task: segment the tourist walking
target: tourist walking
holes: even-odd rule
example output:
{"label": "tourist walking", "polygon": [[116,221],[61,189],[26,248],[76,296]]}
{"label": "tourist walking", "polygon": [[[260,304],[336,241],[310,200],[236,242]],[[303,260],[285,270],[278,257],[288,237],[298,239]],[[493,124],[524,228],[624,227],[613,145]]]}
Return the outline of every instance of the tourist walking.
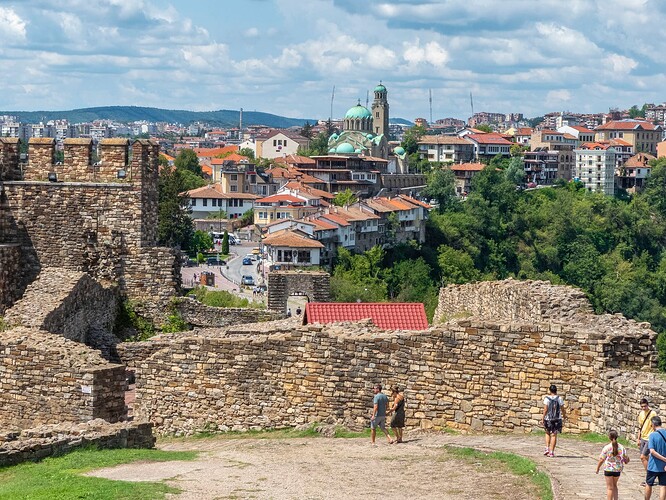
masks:
{"label": "tourist walking", "polygon": [[373,409],[371,413],[370,425],[371,427],[371,440],[373,445],[375,444],[376,430],[378,426],[385,434],[389,444],[392,444],[393,442],[386,428],[386,412],[389,401],[387,396],[383,393],[381,384],[378,384],[373,387],[374,396],[373,401]]}
{"label": "tourist walking", "polygon": [[[649,452],[648,441],[649,437],[652,432],[651,418],[657,415],[655,411],[650,408],[648,400],[645,398],[640,399],[640,405],[641,409],[638,416],[638,437],[637,442],[640,454],[640,458],[645,470],[647,471],[648,459]],[[645,486],[645,482],[643,482],[641,486]]]}
{"label": "tourist walking", "polygon": [[611,442],[602,449],[596,469],[596,474],[598,474],[602,466],[605,478],[607,491],[607,500],[618,500],[618,482],[625,464],[629,463],[629,458],[624,447],[618,443],[618,434],[616,430],[612,430],[607,434]]}
{"label": "tourist walking", "polygon": [[390,426],[394,433],[396,443],[403,443],[403,429],[405,425],[405,399],[398,386],[394,385],[391,389],[391,396],[393,400],[389,412],[394,414],[391,419]]}
{"label": "tourist walking", "polygon": [[650,420],[653,432],[649,436],[648,443],[649,453],[647,470],[646,475],[645,500],[651,499],[652,488],[655,484],[656,479],[659,482],[660,492],[659,496],[660,500],[666,500],[666,430],[662,430],[662,422],[659,416],[653,416]]}
{"label": "tourist walking", "polygon": [[544,406],[543,413],[543,424],[546,435],[545,438],[545,446],[544,455],[554,458],[554,453],[557,441],[557,435],[562,432],[563,421],[566,417],[564,406],[564,402],[561,396],[557,396],[557,387],[552,383],[549,388],[549,394],[544,397],[543,402]]}

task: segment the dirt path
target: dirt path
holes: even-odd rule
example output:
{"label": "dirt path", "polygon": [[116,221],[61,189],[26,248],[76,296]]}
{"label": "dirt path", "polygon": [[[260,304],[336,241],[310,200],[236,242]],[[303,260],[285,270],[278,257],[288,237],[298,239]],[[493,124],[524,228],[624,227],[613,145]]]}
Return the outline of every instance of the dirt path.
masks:
{"label": "dirt path", "polygon": [[[508,451],[532,458],[552,477],[556,498],[561,499],[605,498],[604,477],[595,475],[596,455],[602,446],[570,440],[561,440],[558,456],[552,459],[542,456],[542,440],[533,436],[455,436],[443,434],[412,434],[404,444],[390,446],[382,440],[373,448],[366,439],[339,439],[317,438],[295,439],[209,439],[163,444],[159,448],[169,450],[194,450],[202,452],[200,458],[192,462],[149,463],[126,465],[97,471],[94,475],[111,479],[135,481],[164,481],[182,489],[183,494],[172,497],[180,500],[236,498],[285,499],[333,499],[337,498],[392,499],[416,498],[431,499],[532,499],[537,497],[525,480],[492,470],[484,470],[483,465],[453,459],[442,446],[449,444],[467,446],[479,449]],[[635,451],[631,456],[632,462],[620,481],[620,497],[624,499],[642,499],[640,464]]]}

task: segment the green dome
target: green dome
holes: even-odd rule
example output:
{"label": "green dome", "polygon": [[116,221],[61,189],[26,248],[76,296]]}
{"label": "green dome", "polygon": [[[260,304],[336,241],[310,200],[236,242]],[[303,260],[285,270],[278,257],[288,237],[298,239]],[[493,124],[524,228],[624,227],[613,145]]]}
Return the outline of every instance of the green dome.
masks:
{"label": "green dome", "polygon": [[363,106],[360,103],[355,106],[349,109],[345,115],[345,119],[351,118],[355,119],[372,118],[372,114],[367,108]]}
{"label": "green dome", "polygon": [[394,149],[394,153],[397,155],[403,155],[405,152],[404,148],[400,146],[399,146]]}
{"label": "green dome", "polygon": [[386,92],[386,87],[382,84],[380,83],[379,85],[375,87],[374,92]]}
{"label": "green dome", "polygon": [[327,151],[330,153],[334,153],[336,152],[336,148],[334,147],[332,148],[331,148]]}
{"label": "green dome", "polygon": [[338,145],[336,149],[336,153],[353,153],[355,152],[355,148],[350,144],[346,142],[344,142],[339,145]]}

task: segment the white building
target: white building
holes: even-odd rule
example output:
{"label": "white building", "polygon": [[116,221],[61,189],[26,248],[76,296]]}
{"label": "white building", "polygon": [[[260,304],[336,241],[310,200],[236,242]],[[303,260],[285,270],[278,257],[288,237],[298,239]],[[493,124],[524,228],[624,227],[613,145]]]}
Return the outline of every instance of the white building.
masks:
{"label": "white building", "polygon": [[249,193],[235,193],[231,194],[223,193],[220,184],[211,184],[206,186],[188,191],[189,201],[189,206],[192,211],[191,217],[195,219],[205,219],[222,211],[226,213],[228,219],[240,218],[246,212],[254,208],[254,201],[260,197]]}
{"label": "white building", "polygon": [[599,192],[608,195],[614,195],[615,191],[614,177],[616,164],[616,149],[608,144],[590,143],[586,143],[579,149],[574,150],[575,157],[574,178],[583,183],[588,191]]}

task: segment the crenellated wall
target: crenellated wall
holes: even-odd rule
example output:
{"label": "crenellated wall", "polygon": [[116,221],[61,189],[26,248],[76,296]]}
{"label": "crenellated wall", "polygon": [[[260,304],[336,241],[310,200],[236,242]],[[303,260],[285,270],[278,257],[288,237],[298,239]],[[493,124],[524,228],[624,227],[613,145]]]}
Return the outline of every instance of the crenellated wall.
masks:
{"label": "crenellated wall", "polygon": [[[159,318],[165,314],[164,307],[177,293],[180,283],[178,251],[157,246],[158,180],[159,145],[142,139],[133,143],[130,157],[128,140],[108,139],[100,142],[100,162],[91,163],[92,143],[87,139],[69,139],[65,141],[65,160],[62,165],[53,164],[54,144],[53,139],[31,139],[29,146],[29,161],[23,172],[23,180],[6,181],[0,184],[0,227],[12,228],[14,234],[13,241],[21,246],[20,273],[3,278],[12,282],[0,282],[0,289],[14,289],[19,297],[44,268],[56,267],[85,272],[95,279],[117,284],[122,295],[138,303],[144,312]],[[49,171],[56,174],[57,182],[48,182]],[[7,307],[15,297],[7,303],[3,298],[3,307]]]}

